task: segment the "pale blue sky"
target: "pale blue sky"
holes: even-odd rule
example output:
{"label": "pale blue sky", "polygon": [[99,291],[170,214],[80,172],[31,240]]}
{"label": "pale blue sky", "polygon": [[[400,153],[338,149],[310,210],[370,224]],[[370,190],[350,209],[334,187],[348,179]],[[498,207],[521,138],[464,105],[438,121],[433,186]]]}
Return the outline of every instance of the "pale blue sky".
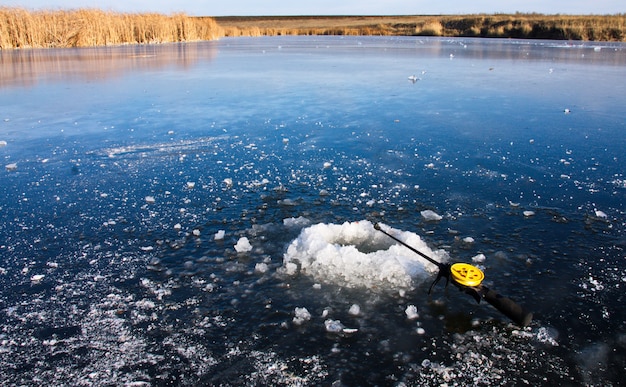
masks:
{"label": "pale blue sky", "polygon": [[149,11],[162,13],[183,12],[190,15],[205,16],[246,15],[391,15],[495,13],[533,12],[551,14],[605,14],[626,13],[626,0],[438,0],[305,0],[190,0],[0,0],[0,6],[18,6],[30,9],[87,8],[95,8],[123,12],[142,12]]}

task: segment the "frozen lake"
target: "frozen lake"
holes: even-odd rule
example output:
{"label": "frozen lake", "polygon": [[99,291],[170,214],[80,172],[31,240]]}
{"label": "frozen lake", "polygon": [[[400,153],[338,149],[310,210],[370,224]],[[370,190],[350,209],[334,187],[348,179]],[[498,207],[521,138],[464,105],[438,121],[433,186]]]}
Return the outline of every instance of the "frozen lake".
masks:
{"label": "frozen lake", "polygon": [[[375,37],[275,37],[223,39],[218,42],[64,50],[0,51],[0,378],[7,385],[346,385],[620,385],[626,365],[626,213],[626,46],[618,43]],[[437,260],[469,262],[483,268],[486,284],[535,312],[532,325],[521,329],[489,305],[440,282],[428,296],[434,268],[371,228],[374,222],[382,223]]]}

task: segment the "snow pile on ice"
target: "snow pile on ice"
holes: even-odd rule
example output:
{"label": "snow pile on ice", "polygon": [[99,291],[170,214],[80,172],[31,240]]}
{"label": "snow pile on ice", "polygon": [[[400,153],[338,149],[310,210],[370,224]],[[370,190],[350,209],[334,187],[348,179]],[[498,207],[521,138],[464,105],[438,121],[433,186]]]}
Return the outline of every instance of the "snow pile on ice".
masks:
{"label": "snow pile on ice", "polygon": [[[411,288],[416,280],[429,277],[436,271],[436,267],[408,249],[374,228],[372,223],[367,220],[340,224],[316,224],[302,230],[299,236],[288,246],[283,263],[284,272],[292,276],[299,272],[311,276],[320,281],[332,282],[348,287],[386,288],[401,289]],[[436,260],[443,262],[449,258],[444,250],[432,251],[420,237],[414,233],[397,230],[381,224],[382,229]]]}

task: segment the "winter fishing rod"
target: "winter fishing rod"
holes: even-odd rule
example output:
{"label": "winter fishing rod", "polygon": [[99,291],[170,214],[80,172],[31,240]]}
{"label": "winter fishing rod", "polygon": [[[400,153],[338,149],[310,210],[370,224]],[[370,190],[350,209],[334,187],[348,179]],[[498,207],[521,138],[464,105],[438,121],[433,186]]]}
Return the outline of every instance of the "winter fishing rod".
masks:
{"label": "winter fishing rod", "polygon": [[434,286],[444,277],[446,278],[446,287],[449,282],[451,277],[453,284],[466,293],[472,296],[479,304],[482,298],[518,325],[522,327],[529,325],[533,317],[532,313],[522,307],[509,298],[501,295],[495,291],[481,284],[484,278],[484,274],[478,267],[465,263],[444,264],[437,261],[428,256],[387,232],[381,229],[379,224],[375,223],[374,228],[388,236],[438,267],[437,277],[431,285],[428,292],[430,294]]}

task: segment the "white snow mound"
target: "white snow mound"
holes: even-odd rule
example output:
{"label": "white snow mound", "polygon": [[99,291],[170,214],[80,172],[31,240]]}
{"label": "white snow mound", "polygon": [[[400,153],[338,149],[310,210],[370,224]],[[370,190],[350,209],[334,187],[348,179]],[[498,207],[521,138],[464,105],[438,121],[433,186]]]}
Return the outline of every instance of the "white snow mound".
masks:
{"label": "white snow mound", "polygon": [[[371,222],[365,220],[354,222],[346,222],[342,224],[316,224],[302,230],[299,236],[290,243],[284,256],[283,264],[284,272],[292,276],[299,272],[323,282],[331,282],[348,287],[362,287],[380,289],[409,289],[414,285],[414,281],[429,278],[437,270],[435,266],[373,227]],[[381,224],[382,229],[439,262],[447,261],[448,255],[444,250],[432,251],[420,237],[414,233],[397,230]]]}

